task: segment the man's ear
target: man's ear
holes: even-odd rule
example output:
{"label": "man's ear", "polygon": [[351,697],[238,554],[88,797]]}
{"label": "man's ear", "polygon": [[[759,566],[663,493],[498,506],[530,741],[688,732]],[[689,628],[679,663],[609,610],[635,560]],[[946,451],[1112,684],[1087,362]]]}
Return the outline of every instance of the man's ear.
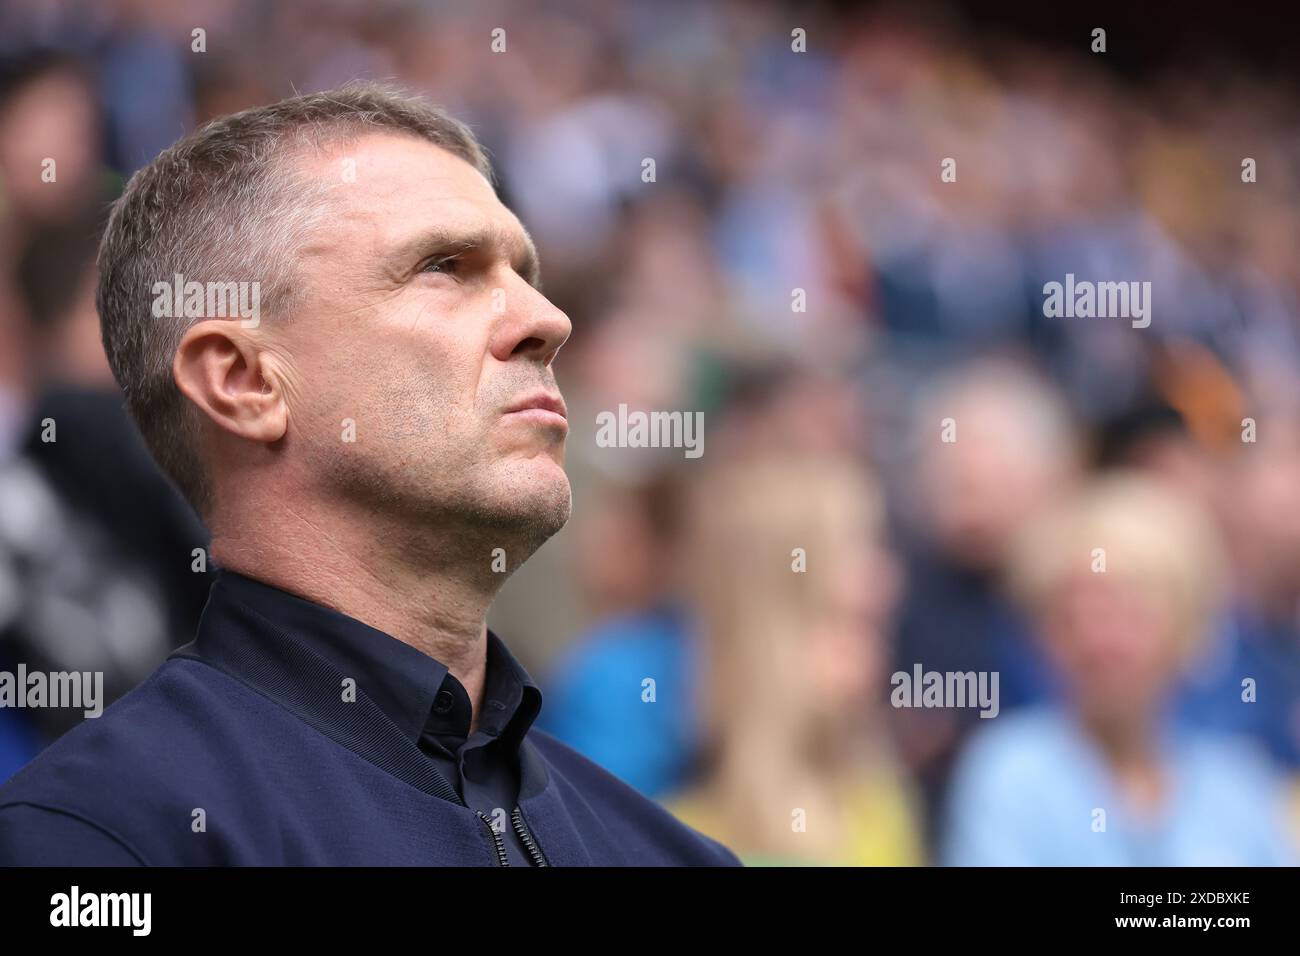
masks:
{"label": "man's ear", "polygon": [[287,428],[288,411],[282,386],[271,369],[265,345],[245,330],[236,320],[208,319],[196,323],[184,335],[174,357],[173,376],[180,391],[204,412],[211,421],[228,432],[253,441],[271,443],[283,437]]}

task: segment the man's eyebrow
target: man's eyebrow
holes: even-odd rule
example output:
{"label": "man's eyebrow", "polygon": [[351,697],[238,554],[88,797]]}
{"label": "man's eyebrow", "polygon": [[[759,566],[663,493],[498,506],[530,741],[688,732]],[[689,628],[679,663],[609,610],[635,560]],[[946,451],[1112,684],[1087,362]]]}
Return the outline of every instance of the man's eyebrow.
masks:
{"label": "man's eyebrow", "polygon": [[399,271],[404,271],[411,260],[438,254],[454,255],[485,249],[501,249],[509,252],[512,267],[530,284],[537,288],[540,281],[540,264],[536,247],[527,232],[512,233],[498,227],[467,230],[457,230],[435,227],[403,241],[394,247],[390,254],[390,261],[394,263]]}

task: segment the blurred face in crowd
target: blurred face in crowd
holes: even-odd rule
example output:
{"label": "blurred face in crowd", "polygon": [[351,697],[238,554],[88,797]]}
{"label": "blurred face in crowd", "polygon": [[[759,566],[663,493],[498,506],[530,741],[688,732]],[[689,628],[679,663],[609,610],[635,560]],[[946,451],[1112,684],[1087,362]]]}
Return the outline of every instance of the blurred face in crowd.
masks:
{"label": "blurred face in crowd", "polygon": [[884,629],[898,590],[897,573],[891,557],[871,542],[855,543],[837,564],[819,605],[819,612],[811,617],[802,651],[816,725],[832,727],[848,715],[860,714],[868,705],[881,680]]}
{"label": "blurred face in crowd", "polygon": [[1067,462],[1050,450],[1042,447],[1033,430],[1022,424],[1026,411],[999,397],[981,396],[959,403],[957,440],[951,443],[931,442],[922,461],[921,482],[933,532],[941,549],[960,565],[977,570],[990,570],[1000,565],[1011,539],[1026,521],[1052,501],[1068,486],[1070,471]]}
{"label": "blurred face in crowd", "polygon": [[[497,198],[489,182],[466,161],[430,143],[402,135],[371,133],[305,161],[313,174],[337,183],[297,269],[305,290],[294,315],[282,323],[263,323],[288,403],[288,445],[297,451],[305,482],[327,495],[372,507],[429,527],[525,529],[537,545],[565,523],[570,513],[570,488],[563,468],[567,421],[551,363],[571,331],[569,319],[536,289],[536,251],[518,220]],[[346,159],[356,164],[354,180],[339,175]],[[355,422],[355,441],[342,438],[347,421]],[[509,554],[510,567],[527,555]]]}
{"label": "blurred face in crowd", "polygon": [[40,220],[55,220],[76,211],[97,171],[98,119],[93,100],[83,80],[69,69],[52,69],[36,79],[11,98],[0,119],[0,174],[10,203],[22,214]]}
{"label": "blurred face in crowd", "polygon": [[[653,479],[644,486],[629,486],[611,482],[593,489],[586,499],[583,521],[574,530],[577,558],[576,569],[584,596],[597,614],[605,615],[648,608],[662,600],[674,577],[674,567],[680,546],[679,498],[665,485]],[[617,555],[619,560],[610,560],[609,555]]]}
{"label": "blurred face in crowd", "polygon": [[1093,573],[1085,569],[1069,576],[1057,585],[1043,612],[1042,628],[1048,650],[1065,679],[1069,696],[1085,720],[1106,727],[1126,726],[1149,718],[1178,672],[1180,645],[1175,618],[1167,604],[1151,589],[1113,573]]}
{"label": "blurred face in crowd", "polygon": [[1235,561],[1248,597],[1269,614],[1294,615],[1295,599],[1300,593],[1300,426],[1284,427],[1279,425],[1266,441],[1250,447],[1250,452],[1239,456],[1223,474],[1220,491],[1220,511],[1234,545]]}
{"label": "blurred face in crowd", "polygon": [[[883,541],[881,510],[875,487],[864,475],[857,460],[844,456],[804,457],[766,451],[743,458],[722,459],[693,486],[684,524],[684,578],[699,631],[705,694],[701,702],[710,731],[731,744],[748,746],[752,740],[802,762],[860,736],[881,696],[885,628],[899,589],[897,568]],[[806,563],[796,567],[794,550],[802,550]]]}

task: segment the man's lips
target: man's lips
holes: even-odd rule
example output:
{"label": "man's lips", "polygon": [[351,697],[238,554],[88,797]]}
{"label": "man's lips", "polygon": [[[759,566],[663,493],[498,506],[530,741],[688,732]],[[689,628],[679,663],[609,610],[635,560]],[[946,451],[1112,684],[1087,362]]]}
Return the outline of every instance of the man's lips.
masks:
{"label": "man's lips", "polygon": [[563,399],[558,393],[539,392],[528,395],[508,408],[503,414],[507,416],[519,416],[533,420],[540,424],[567,430],[567,409]]}

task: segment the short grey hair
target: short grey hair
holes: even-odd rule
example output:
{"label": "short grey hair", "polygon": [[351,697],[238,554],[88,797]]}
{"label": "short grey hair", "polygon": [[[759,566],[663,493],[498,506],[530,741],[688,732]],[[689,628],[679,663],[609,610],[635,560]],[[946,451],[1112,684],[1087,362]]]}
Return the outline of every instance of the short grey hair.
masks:
{"label": "short grey hair", "polygon": [[187,282],[259,281],[259,309],[272,319],[290,313],[295,288],[292,269],[297,252],[319,218],[327,183],[311,182],[291,160],[302,153],[371,132],[389,131],[420,137],[462,158],[492,181],[492,171],[484,150],[466,125],[420,99],[391,87],[356,81],[330,91],[295,97],[213,120],[171,146],[133,176],[114,205],[99,250],[96,300],[107,357],[130,413],[157,462],[200,514],[206,517],[212,502],[212,489],[197,447],[198,410],[182,396],[171,374],[175,353],[193,319],[154,317],[152,287],[182,274]]}

